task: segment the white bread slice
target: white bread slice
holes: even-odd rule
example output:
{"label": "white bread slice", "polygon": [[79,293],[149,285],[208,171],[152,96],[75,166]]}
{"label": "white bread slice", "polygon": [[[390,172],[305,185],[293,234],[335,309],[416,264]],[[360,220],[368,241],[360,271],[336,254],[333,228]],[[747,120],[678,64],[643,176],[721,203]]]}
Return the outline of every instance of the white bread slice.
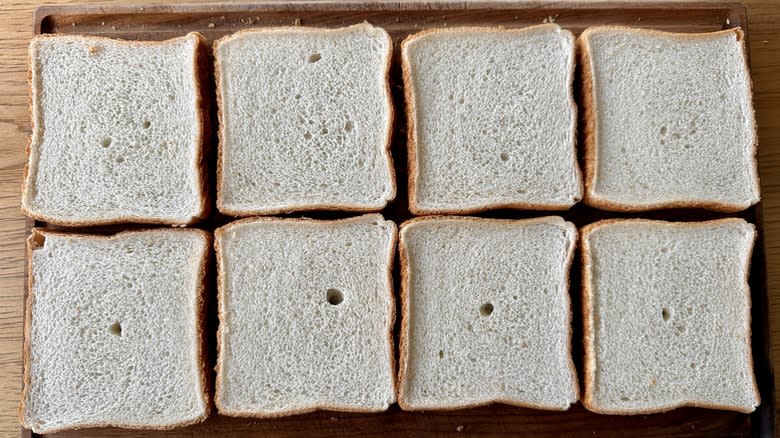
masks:
{"label": "white bread slice", "polygon": [[584,342],[585,352],[583,405],[591,411],[609,414],[634,414],[660,412],[683,406],[693,406],[751,412],[760,402],[753,371],[750,343],[750,293],[747,280],[755,233],[754,226],[740,219],[726,219],[707,222],[681,223],[645,220],[605,220],[586,226],[582,231]]}
{"label": "white bread slice", "polygon": [[318,409],[345,411],[382,411],[395,401],[393,340],[392,333],[395,312],[391,274],[397,232],[395,224],[375,214],[334,221],[264,218],[239,220],[215,231],[218,271],[219,307],[218,355],[215,401],[220,413],[228,416],[271,417],[302,413]]}
{"label": "white bread slice", "polygon": [[445,213],[469,213],[498,208],[520,208],[544,210],[567,209],[581,199],[583,189],[575,151],[576,109],[572,94],[575,61],[574,36],[553,23],[521,29],[461,28],[428,30],[411,36],[403,42],[401,54],[405,88],[408,129],[409,209],[416,214]]}
{"label": "white bread slice", "polygon": [[597,208],[619,211],[640,211],[663,208],[701,208],[729,212],[743,210],[759,201],[760,191],[756,161],[757,135],[752,103],[751,81],[747,66],[743,32],[738,28],[706,34],[684,34],[618,27],[593,27],[583,32],[577,43],[582,65],[583,101],[585,119],[586,203]]}
{"label": "white bread slice", "polygon": [[31,105],[33,128],[23,186],[22,209],[25,214],[36,219],[65,226],[80,226],[132,222],[186,225],[209,215],[209,206],[203,146],[208,140],[208,107],[204,92],[208,53],[204,39],[196,32],[182,37],[160,42],[124,41],[92,36],[52,35],[34,37],[29,46],[32,98]]}
{"label": "white bread slice", "polygon": [[576,373],[571,356],[571,314],[568,276],[577,238],[576,227],[558,216],[516,221],[459,217],[429,217],[410,220],[402,225],[400,235],[402,321],[401,330],[398,404],[406,410],[447,409],[465,408],[497,402],[543,409],[564,410],[577,401],[579,392]]}
{"label": "white bread slice", "polygon": [[208,416],[209,406],[206,371],[204,324],[205,281],[211,235],[201,230],[165,229],[123,232],[112,236],[83,235],[34,229],[28,241],[29,292],[26,304],[24,357],[24,385],[19,414],[22,425],[38,433],[50,433],[62,430],[112,426],[129,428],[166,429],[200,422]]}
{"label": "white bread slice", "polygon": [[388,79],[393,42],[383,29],[365,23],[338,29],[288,27],[245,30],[216,41],[214,50],[220,123],[220,138],[217,179],[217,207],[223,213],[235,216],[275,214],[292,211],[315,210],[379,211],[396,195],[394,171],[389,150],[393,115]]}

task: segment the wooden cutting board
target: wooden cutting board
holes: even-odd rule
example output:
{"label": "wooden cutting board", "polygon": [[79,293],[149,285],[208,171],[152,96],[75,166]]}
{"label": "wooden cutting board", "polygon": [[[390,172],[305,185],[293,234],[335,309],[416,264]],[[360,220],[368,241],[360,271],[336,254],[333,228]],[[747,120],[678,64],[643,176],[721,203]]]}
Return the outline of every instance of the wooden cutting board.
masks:
{"label": "wooden cutting board", "polygon": [[[338,27],[365,21],[386,28],[397,45],[407,35],[432,27],[481,26],[521,27],[553,21],[576,34],[593,25],[616,24],[682,32],[707,32],[738,26],[748,33],[745,7],[736,1],[686,2],[668,0],[643,2],[619,0],[582,3],[572,0],[545,3],[533,1],[465,2],[411,2],[275,1],[254,4],[228,3],[131,6],[42,6],[35,11],[33,33],[86,34],[137,40],[162,40],[197,30],[210,41],[244,28],[286,25]],[[567,412],[550,412],[496,405],[458,411],[417,413],[403,412],[395,405],[383,414],[354,414],[323,412],[266,420],[238,419],[214,415],[202,424],[170,431],[139,431],[105,428],[46,435],[60,437],[185,437],[195,438],[259,436],[361,436],[526,436],[545,437],[574,436],[625,437],[774,436],[774,386],[769,359],[767,296],[761,207],[757,206],[737,215],[728,215],[694,210],[647,213],[636,216],[670,220],[703,220],[732,216],[742,217],[758,226],[760,236],[755,249],[750,279],[753,299],[753,350],[756,373],[763,403],[752,415],[688,407],[662,414],[631,416],[607,416],[590,413],[578,404]],[[406,152],[404,121],[400,117],[392,147],[399,184],[398,198],[382,214],[399,223],[410,216],[406,204],[405,173]],[[578,266],[574,265],[571,291],[574,308],[574,358],[580,370],[581,361]],[[629,216],[602,212],[579,205],[561,215],[580,226],[604,218]],[[402,82],[396,61],[391,76],[397,114],[403,114]],[[480,216],[515,218],[538,216],[540,212],[497,211]],[[216,315],[212,307],[209,338],[212,345],[212,365],[214,354]],[[203,225],[212,228],[230,219],[219,216]],[[48,224],[29,221],[26,227],[44,226]],[[22,437],[38,436],[27,430],[22,430]],[[306,214],[311,217],[329,217],[333,215]]]}

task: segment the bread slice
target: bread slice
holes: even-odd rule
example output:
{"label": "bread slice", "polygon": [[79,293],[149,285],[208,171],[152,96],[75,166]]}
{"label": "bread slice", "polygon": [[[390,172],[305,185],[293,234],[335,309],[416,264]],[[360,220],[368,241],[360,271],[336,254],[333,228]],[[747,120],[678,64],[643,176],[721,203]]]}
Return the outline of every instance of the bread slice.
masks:
{"label": "bread slice", "polygon": [[216,41],[214,49],[220,122],[217,185],[217,207],[224,214],[240,216],[310,210],[380,211],[395,195],[394,170],[389,150],[393,117],[388,78],[393,42],[383,29],[364,23],[338,29],[288,27],[245,30]]}
{"label": "bread slice", "polygon": [[182,37],[160,42],[121,41],[101,37],[62,35],[34,37],[29,46],[31,78],[33,127],[22,193],[22,211],[32,218],[66,226],[83,226],[129,222],[187,225],[209,215],[204,147],[209,138],[208,101],[204,92],[208,52],[203,38],[196,32]]}
{"label": "bread slice", "polygon": [[643,220],[606,220],[589,225],[582,230],[583,297],[585,361],[584,368],[585,391],[583,403],[590,411],[609,414],[633,414],[659,412],[683,406],[692,406],[750,412],[761,403],[753,372],[750,342],[750,293],[747,280],[755,233],[754,226],[738,218],[705,222],[683,223]]}
{"label": "bread slice", "polygon": [[198,230],[165,229],[123,232],[112,236],[83,235],[34,229],[28,241],[29,283],[25,317],[24,384],[19,414],[22,425],[38,433],[52,433],[60,430],[110,426],[132,428],[166,429],[200,422],[207,417],[209,409],[203,327],[205,294],[204,289],[211,234]]}
{"label": "bread slice", "polygon": [[743,34],[739,28],[704,34],[684,34],[618,27],[593,27],[583,32],[577,42],[582,65],[583,103],[585,113],[586,203],[597,208],[616,211],[641,211],[664,208],[701,208],[729,212],[743,210],[758,202],[760,189],[756,164],[757,136]]}
{"label": "bread slice", "polygon": [[571,311],[568,290],[568,276],[577,238],[576,227],[558,216],[516,221],[457,217],[430,217],[414,219],[402,225],[400,235],[402,321],[401,330],[398,404],[406,410],[449,409],[471,407],[496,402],[542,409],[564,410],[577,401],[579,389],[571,354]]}
{"label": "bread slice", "polygon": [[405,88],[408,131],[409,209],[416,214],[445,213],[469,213],[498,208],[521,208],[542,210],[567,209],[582,198],[582,184],[575,151],[576,109],[572,94],[575,61],[574,36],[553,23],[523,29],[459,28],[429,30],[411,36],[403,42],[401,54]]}
{"label": "bread slice", "polygon": [[219,301],[218,359],[215,401],[220,413],[228,416],[270,417],[301,413],[319,409],[343,411],[382,411],[395,401],[393,340],[394,304],[391,272],[395,249],[396,228],[394,223],[375,214],[334,221],[264,218],[240,220],[216,230]]}

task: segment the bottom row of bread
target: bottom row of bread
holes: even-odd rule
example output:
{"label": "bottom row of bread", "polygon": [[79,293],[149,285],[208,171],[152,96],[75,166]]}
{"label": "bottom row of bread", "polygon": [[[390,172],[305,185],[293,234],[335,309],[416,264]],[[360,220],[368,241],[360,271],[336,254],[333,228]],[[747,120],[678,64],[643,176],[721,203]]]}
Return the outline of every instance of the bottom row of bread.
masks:
{"label": "bottom row of bread", "polygon": [[[582,404],[593,412],[627,414],[657,412],[685,405],[751,412],[759,403],[751,359],[748,272],[755,234],[754,226],[740,219],[685,223],[639,220],[606,220],[578,229],[560,217],[514,220],[444,217],[417,218],[403,224],[399,234],[394,223],[377,214],[332,221],[262,218],[235,221],[215,231],[219,332],[214,400],[219,414],[237,416],[271,417],[315,410],[382,411],[395,401],[405,410],[455,409],[497,402],[560,411],[581,399],[571,342],[584,343]],[[193,229],[160,229],[124,232],[111,236],[84,235],[35,229],[28,243],[30,281],[26,314],[21,422],[37,432],[96,426],[167,428],[201,422],[210,412],[206,344],[213,336],[204,329],[212,241],[210,233]],[[583,339],[572,339],[572,311],[569,288],[570,269],[577,246],[581,252]],[[396,307],[392,276],[397,239],[400,243],[400,326],[397,373],[393,331]]]}

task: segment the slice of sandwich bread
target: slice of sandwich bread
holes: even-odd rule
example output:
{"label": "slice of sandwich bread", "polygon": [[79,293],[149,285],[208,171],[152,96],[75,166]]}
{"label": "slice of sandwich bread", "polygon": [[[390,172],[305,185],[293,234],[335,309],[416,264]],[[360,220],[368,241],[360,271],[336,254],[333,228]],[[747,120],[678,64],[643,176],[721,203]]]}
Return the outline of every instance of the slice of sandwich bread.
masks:
{"label": "slice of sandwich bread", "polygon": [[214,51],[220,124],[217,184],[217,206],[222,213],[233,216],[262,215],[305,210],[379,211],[395,196],[394,170],[389,150],[393,118],[393,109],[389,89],[388,76],[393,42],[383,29],[364,23],[338,29],[288,27],[245,30],[225,37],[215,43]]}
{"label": "slice of sandwich bread", "polygon": [[23,349],[24,385],[19,413],[22,425],[40,434],[92,427],[117,427],[147,429],[167,429],[200,422],[208,416],[209,402],[206,373],[204,322],[205,279],[211,242],[210,234],[199,230],[162,229],[145,231],[127,231],[111,236],[85,235],[34,229],[28,241],[29,283],[25,320],[25,341]]}
{"label": "slice of sandwich bread", "polygon": [[402,43],[401,56],[405,89],[408,131],[409,207],[416,214],[445,213],[469,213],[498,208],[518,208],[542,210],[568,209],[581,199],[583,189],[575,149],[575,139],[577,112],[572,90],[575,63],[574,36],[553,23],[523,29],[459,28],[427,30],[409,37]]}
{"label": "slice of sandwich bread", "polygon": [[457,217],[429,217],[410,220],[402,225],[400,235],[402,321],[401,330],[398,404],[405,410],[448,410],[489,404],[495,402],[541,409],[565,410],[578,400],[578,382],[571,355],[571,313],[568,275],[577,239],[576,227],[558,216],[524,220],[503,220]]}
{"label": "slice of sandwich bread", "polygon": [[397,231],[394,223],[373,214],[335,221],[266,218],[244,219],[219,228],[215,234],[218,268],[219,314],[217,378],[215,400],[219,412],[225,416],[270,417],[302,413],[318,409],[340,411],[384,411],[395,401],[393,329],[395,311],[391,274]]}
{"label": "slice of sandwich bread", "polygon": [[751,413],[760,402],[752,365],[750,318],[750,290],[747,282],[755,232],[754,226],[740,219],[725,219],[707,222],[669,222],[645,220],[605,220],[586,226],[582,231],[582,244],[584,347],[584,406],[591,411],[608,414],[641,414],[667,411],[684,405]]}
{"label": "slice of sandwich bread", "polygon": [[64,226],[86,226],[130,222],[187,225],[209,215],[209,206],[204,148],[209,136],[208,101],[204,88],[208,70],[208,50],[203,38],[196,32],[183,37],[157,42],[124,41],[92,36],[66,35],[46,35],[33,38],[29,47],[31,82],[32,133],[22,192],[22,211],[32,218]]}
{"label": "slice of sandwich bread", "polygon": [[584,31],[577,41],[582,73],[585,128],[585,203],[597,208],[616,211],[641,211],[665,208],[703,208],[727,212],[743,210],[758,202],[760,189],[756,162],[757,136],[743,33],[737,28],[712,33],[696,34],[673,33],[620,27],[594,27]]}

